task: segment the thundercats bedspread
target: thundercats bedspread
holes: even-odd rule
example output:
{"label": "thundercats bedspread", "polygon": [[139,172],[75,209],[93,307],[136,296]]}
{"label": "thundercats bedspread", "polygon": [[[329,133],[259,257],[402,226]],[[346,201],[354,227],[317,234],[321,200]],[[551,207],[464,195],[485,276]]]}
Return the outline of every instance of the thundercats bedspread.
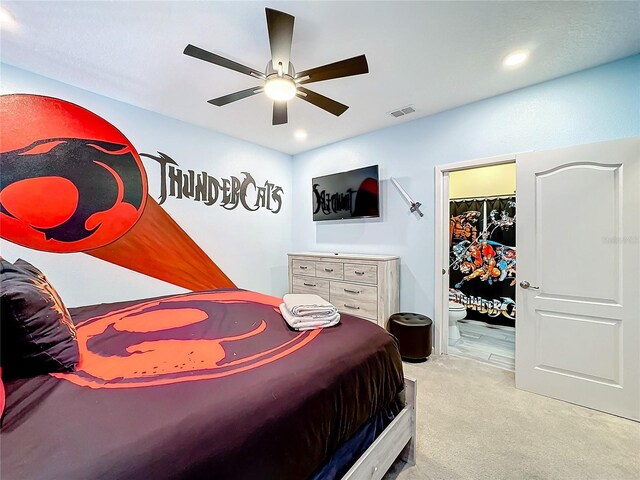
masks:
{"label": "thundercats bedspread", "polygon": [[393,337],[371,322],[344,315],[341,324],[329,329],[298,332],[289,329],[277,310],[281,299],[241,290],[217,290],[138,301],[71,309],[80,349],[80,363],[77,372],[46,375],[8,382],[6,410],[2,420],[2,479],[138,479],[142,478],[307,479],[356,430],[385,407],[397,403],[403,383],[402,365]]}

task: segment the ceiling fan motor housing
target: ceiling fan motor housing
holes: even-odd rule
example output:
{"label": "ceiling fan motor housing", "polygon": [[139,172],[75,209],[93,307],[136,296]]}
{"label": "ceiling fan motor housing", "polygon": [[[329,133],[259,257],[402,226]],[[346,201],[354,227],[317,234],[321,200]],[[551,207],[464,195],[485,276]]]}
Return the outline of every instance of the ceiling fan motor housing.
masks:
{"label": "ceiling fan motor housing", "polygon": [[265,74],[268,78],[272,75],[280,75],[282,72],[282,76],[287,76],[293,79],[295,78],[295,71],[293,66],[291,62],[289,62],[287,67],[282,66],[282,70],[281,71],[277,68],[278,66],[274,67],[272,59],[270,60],[267,65],[265,70]]}

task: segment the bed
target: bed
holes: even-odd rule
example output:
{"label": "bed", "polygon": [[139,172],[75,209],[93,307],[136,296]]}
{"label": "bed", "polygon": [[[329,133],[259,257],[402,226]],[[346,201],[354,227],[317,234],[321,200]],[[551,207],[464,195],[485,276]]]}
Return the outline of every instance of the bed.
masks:
{"label": "bed", "polygon": [[81,362],[75,372],[42,375],[5,382],[6,405],[2,420],[2,479],[48,479],[231,478],[235,479],[380,478],[399,454],[411,463],[414,455],[415,421],[415,382],[404,379],[400,357],[393,337],[369,321],[343,314],[340,325],[328,329],[297,332],[288,328],[277,309],[281,299],[252,292],[232,289],[200,292],[128,302],[82,307],[70,310],[76,329]]}

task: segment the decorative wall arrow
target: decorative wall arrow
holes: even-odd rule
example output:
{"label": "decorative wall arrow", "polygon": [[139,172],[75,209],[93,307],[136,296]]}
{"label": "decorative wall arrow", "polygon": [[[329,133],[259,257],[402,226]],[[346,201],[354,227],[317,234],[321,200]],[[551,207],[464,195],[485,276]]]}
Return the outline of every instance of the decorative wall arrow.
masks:
{"label": "decorative wall arrow", "polygon": [[415,202],[403,188],[398,182],[395,178],[391,177],[391,180],[400,193],[409,204],[411,213],[417,212],[423,218],[423,214],[420,209],[421,203],[419,202]]}

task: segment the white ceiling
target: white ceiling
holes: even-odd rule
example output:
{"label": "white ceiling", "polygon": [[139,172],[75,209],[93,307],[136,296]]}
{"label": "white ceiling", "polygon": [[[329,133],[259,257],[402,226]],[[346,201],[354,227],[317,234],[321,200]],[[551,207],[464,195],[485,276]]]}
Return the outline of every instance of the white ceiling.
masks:
{"label": "white ceiling", "polygon": [[[2,29],[1,61],[125,102],[291,154],[296,153],[533,84],[640,52],[640,2],[381,2],[302,2],[92,2],[24,2],[6,1],[2,4],[16,17],[17,29]],[[262,94],[222,107],[211,106],[206,100],[259,84],[253,78],[181,54],[188,42],[262,71],[270,58],[265,19],[265,5],[296,16],[291,60],[297,71],[366,53],[370,74],[311,84],[309,88],[351,107],[339,118],[296,98],[289,103],[289,125],[271,126],[271,103]],[[530,61],[520,69],[505,71],[500,60],[511,50],[524,47],[533,51]],[[394,120],[387,112],[412,104],[417,112]],[[301,142],[292,135],[299,127],[308,131],[308,138]]]}

